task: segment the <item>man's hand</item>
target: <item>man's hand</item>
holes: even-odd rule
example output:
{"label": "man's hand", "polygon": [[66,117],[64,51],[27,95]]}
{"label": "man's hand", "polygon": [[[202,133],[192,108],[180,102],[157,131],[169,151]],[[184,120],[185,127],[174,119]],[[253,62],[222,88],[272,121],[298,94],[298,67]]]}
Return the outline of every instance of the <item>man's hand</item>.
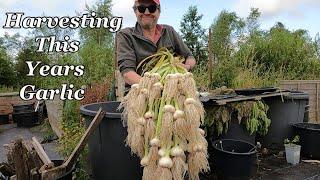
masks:
{"label": "man's hand", "polygon": [[183,67],[188,71],[192,70],[191,69],[191,65],[187,64],[182,64]]}
{"label": "man's hand", "polygon": [[141,78],[142,77],[135,72],[133,71],[129,71],[125,73],[124,72],[123,76],[126,83],[130,85],[134,84],[138,84]]}
{"label": "man's hand", "polygon": [[193,69],[194,65],[195,67],[196,62],[194,58],[190,56],[191,57],[189,57],[186,59],[185,64],[182,65],[189,71],[192,69]]}

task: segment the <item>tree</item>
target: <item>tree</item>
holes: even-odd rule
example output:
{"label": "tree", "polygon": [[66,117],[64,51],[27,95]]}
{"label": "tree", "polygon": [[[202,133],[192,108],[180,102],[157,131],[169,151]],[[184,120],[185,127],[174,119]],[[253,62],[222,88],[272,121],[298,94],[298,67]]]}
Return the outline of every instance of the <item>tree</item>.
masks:
{"label": "tree", "polygon": [[[94,41],[99,45],[109,45],[113,46],[113,38],[112,33],[111,33],[107,30],[105,28],[101,27],[102,28],[93,28],[95,29],[88,28],[80,29],[80,32],[79,32],[82,42]],[[112,1],[110,0],[98,0],[95,5],[90,6],[86,5],[86,8],[85,13],[91,15],[92,12],[95,12],[96,16],[101,18],[104,17],[111,17],[112,13],[111,14]]]}
{"label": "tree", "polygon": [[261,12],[258,11],[258,8],[251,8],[251,11],[249,15],[246,19],[246,22],[247,30],[249,34],[249,35],[253,35],[252,34],[257,32],[259,29],[260,25],[258,21],[258,19],[261,15]]}
{"label": "tree", "polygon": [[[114,38],[111,32],[102,27],[100,28],[91,29],[89,28],[85,28],[80,30],[80,36],[82,45],[79,51],[79,55],[81,59],[81,63],[85,66],[86,70],[85,73],[85,77],[88,83],[93,83],[101,80],[104,78],[109,77],[113,74],[114,68],[113,58],[114,56]],[[91,14],[91,12],[95,12],[97,17],[111,17],[111,8],[112,4],[111,0],[99,0],[96,4],[90,7],[86,5],[85,13]]]}
{"label": "tree", "polygon": [[210,38],[210,42],[211,40],[212,47],[210,50],[214,55],[216,61],[220,62],[229,59],[232,52],[234,48],[234,43],[233,45],[232,40],[235,40],[238,33],[236,32],[241,32],[245,24],[242,19],[237,16],[235,12],[232,12],[222,11],[218,16],[214,23],[211,27],[212,36]]}
{"label": "tree", "polygon": [[0,46],[0,81],[0,85],[10,86],[14,86],[15,85],[16,77],[13,66],[8,55],[7,55],[5,50]]}
{"label": "tree", "polygon": [[[42,23],[40,28],[38,28],[34,29],[31,33],[32,37],[28,47],[32,46],[39,47],[39,41],[36,42],[35,39],[38,37],[44,37],[55,36],[55,41],[65,41],[64,36],[69,36],[71,41],[72,40],[73,40],[76,30],[75,29],[67,28],[61,28],[57,26],[53,28],[49,28],[47,24],[43,22]],[[44,52],[41,54],[45,54],[50,61],[50,64],[59,64],[61,59],[71,56],[71,54],[70,53],[58,52],[48,52],[49,46],[49,44],[47,40],[44,46]],[[44,14],[42,14],[43,17],[47,16]],[[34,49],[35,52],[38,49]]]}
{"label": "tree", "polygon": [[[37,62],[35,61],[40,61],[42,62],[38,67],[40,67],[45,64],[48,64],[49,61],[46,55],[47,54],[36,52],[36,48],[34,46],[30,46],[32,47],[25,48],[20,51],[17,56],[16,61],[15,68],[17,72],[17,76],[19,79],[19,83],[20,85],[27,84],[35,84],[35,82],[37,75],[34,77],[28,77],[27,74],[29,71],[29,69],[26,63],[26,61],[32,61]],[[37,70],[36,71],[39,69],[37,67]]]}
{"label": "tree", "polygon": [[207,61],[207,53],[206,43],[207,39],[205,33],[205,29],[202,28],[200,24],[200,20],[202,19],[203,15],[198,15],[198,10],[196,6],[190,6],[186,14],[184,15],[182,20],[180,24],[180,30],[182,34],[182,37],[186,44],[187,45],[198,62],[198,64],[202,64]]}

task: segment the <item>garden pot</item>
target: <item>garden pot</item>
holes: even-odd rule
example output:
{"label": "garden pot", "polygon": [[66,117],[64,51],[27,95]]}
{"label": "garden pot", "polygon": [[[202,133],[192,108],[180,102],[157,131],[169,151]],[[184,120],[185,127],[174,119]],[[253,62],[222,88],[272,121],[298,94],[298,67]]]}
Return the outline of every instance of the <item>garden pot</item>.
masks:
{"label": "garden pot", "polygon": [[267,135],[262,138],[261,142],[263,146],[272,149],[282,150],[283,146],[283,142],[287,137],[291,138],[294,134],[291,124],[303,122],[305,112],[309,97],[308,93],[298,92],[292,92],[288,95],[283,97],[283,102],[281,96],[264,98],[265,103],[269,106],[269,111],[268,109],[267,115],[271,120],[271,124],[268,131]]}
{"label": "garden pot", "polygon": [[320,124],[304,123],[297,123],[292,125],[294,130],[295,134],[300,136],[300,140],[299,143],[301,146],[301,156],[313,159],[320,159]]}
{"label": "garden pot", "polygon": [[218,179],[225,180],[242,180],[249,179],[256,174],[257,170],[257,152],[256,147],[252,144],[244,141],[231,139],[224,139],[220,140],[213,141],[213,155],[209,155],[214,157],[212,159],[213,168],[213,172],[216,172]]}
{"label": "garden pot", "polygon": [[88,126],[96,114],[100,107],[102,107],[102,110],[106,112],[105,116],[99,126],[90,137],[88,142],[89,150],[89,160],[91,164],[93,176],[94,180],[118,179],[116,180],[141,179],[142,175],[142,169],[140,165],[140,159],[132,153],[129,147],[125,145],[125,140],[127,136],[127,129],[123,125],[121,118],[121,111],[116,110],[121,102],[112,101],[114,102],[107,102],[88,104],[80,107],[80,111],[85,119],[86,126]]}
{"label": "garden pot", "polygon": [[301,147],[300,145],[292,144],[285,144],[285,148],[286,158],[287,162],[294,165],[298,164],[300,160],[300,153]]}

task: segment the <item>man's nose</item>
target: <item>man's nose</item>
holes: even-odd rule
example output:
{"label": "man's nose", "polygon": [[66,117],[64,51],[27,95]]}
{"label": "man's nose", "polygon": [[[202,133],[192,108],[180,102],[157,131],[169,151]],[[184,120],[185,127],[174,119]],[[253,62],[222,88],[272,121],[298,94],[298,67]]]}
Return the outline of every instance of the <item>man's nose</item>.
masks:
{"label": "man's nose", "polygon": [[152,14],[150,13],[148,8],[147,7],[144,13],[145,14]]}

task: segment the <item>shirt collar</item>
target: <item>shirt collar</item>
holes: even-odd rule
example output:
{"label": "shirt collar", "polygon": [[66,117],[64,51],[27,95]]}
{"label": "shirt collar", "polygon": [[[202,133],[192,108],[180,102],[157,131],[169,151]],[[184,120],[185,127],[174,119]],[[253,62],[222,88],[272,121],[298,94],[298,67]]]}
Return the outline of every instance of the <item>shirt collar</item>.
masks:
{"label": "shirt collar", "polygon": [[[137,21],[136,24],[132,33],[132,34],[137,36],[144,37],[143,34],[142,28],[141,27],[139,23]],[[156,37],[158,34],[159,38],[160,38],[162,34],[164,29],[163,25],[158,24],[156,25],[156,29],[157,33],[156,31]]]}

